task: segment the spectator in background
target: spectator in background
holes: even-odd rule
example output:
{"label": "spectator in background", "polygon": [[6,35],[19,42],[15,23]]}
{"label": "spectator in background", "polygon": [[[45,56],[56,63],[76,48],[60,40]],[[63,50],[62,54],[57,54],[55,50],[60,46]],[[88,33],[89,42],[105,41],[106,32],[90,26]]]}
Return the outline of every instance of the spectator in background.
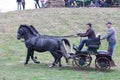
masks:
{"label": "spectator in background", "polygon": [[104,0],[100,0],[100,7],[106,7],[106,4]]}
{"label": "spectator in background", "polygon": [[75,5],[74,1],[76,0],[70,0],[70,7],[74,7]]}
{"label": "spectator in background", "polygon": [[35,2],[35,7],[37,10],[37,5],[40,9],[39,0],[34,0]]}
{"label": "spectator in background", "polygon": [[113,1],[111,0],[106,0],[105,2],[107,7],[111,7],[113,3]]}
{"label": "spectator in background", "polygon": [[68,7],[68,0],[64,0],[65,4],[65,7]]}
{"label": "spectator in background", "polygon": [[45,6],[45,0],[41,0],[41,7],[44,8]]}
{"label": "spectator in background", "polygon": [[71,0],[68,0],[68,7],[72,6],[70,4]]}
{"label": "spectator in background", "polygon": [[96,7],[93,1],[92,0],[89,7],[93,8]]}
{"label": "spectator in background", "polygon": [[98,7],[99,7],[99,0],[95,0],[95,6]]}
{"label": "spectator in background", "polygon": [[23,10],[25,10],[25,0],[20,1],[22,2]]}
{"label": "spectator in background", "polygon": [[75,0],[78,8],[79,7],[81,6],[81,0]]}
{"label": "spectator in background", "polygon": [[17,1],[17,10],[21,10],[21,0],[17,0],[16,3]]}

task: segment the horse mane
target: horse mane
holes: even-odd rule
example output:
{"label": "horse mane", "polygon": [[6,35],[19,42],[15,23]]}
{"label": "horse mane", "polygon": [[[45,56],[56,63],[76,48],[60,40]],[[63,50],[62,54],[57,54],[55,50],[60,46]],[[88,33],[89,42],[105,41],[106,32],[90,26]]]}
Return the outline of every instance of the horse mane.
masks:
{"label": "horse mane", "polygon": [[33,34],[37,34],[36,35],[40,33],[36,30],[34,26],[30,25],[29,28],[35,33]]}
{"label": "horse mane", "polygon": [[27,30],[31,30],[29,31],[34,35],[38,35],[39,33],[32,25],[28,26],[29,25],[20,25],[20,29],[21,28],[23,27],[29,29]]}

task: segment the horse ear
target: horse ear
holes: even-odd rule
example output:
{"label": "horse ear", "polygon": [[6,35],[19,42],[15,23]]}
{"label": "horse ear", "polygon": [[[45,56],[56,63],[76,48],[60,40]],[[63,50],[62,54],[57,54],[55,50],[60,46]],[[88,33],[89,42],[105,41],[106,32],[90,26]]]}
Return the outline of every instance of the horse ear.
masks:
{"label": "horse ear", "polygon": [[25,27],[27,25],[23,24],[20,24],[19,28],[20,27]]}
{"label": "horse ear", "polygon": [[21,24],[20,23],[19,29],[23,27],[25,25]]}

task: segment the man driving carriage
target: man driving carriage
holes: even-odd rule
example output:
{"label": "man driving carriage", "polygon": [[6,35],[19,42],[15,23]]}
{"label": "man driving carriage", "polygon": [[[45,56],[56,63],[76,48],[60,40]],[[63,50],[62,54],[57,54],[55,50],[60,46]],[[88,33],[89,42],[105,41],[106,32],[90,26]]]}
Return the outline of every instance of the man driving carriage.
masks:
{"label": "man driving carriage", "polygon": [[92,24],[90,23],[88,23],[86,24],[87,30],[85,33],[78,33],[77,35],[81,37],[88,37],[88,39],[84,39],[81,41],[79,46],[77,47],[78,46],[73,46],[73,50],[74,49],[78,52],[80,52],[84,46],[84,44],[88,42],[88,41],[92,41],[91,40],[96,38],[95,32],[92,27]]}

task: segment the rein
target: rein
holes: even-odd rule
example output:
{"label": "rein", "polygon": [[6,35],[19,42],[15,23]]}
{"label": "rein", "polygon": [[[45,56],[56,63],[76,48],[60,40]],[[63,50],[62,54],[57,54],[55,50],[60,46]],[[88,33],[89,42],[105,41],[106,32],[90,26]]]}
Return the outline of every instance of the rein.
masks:
{"label": "rein", "polygon": [[76,35],[72,35],[62,36],[51,36],[47,35],[42,35],[42,36],[47,37],[51,37],[55,38],[53,37],[58,38],[73,38],[80,37]]}

